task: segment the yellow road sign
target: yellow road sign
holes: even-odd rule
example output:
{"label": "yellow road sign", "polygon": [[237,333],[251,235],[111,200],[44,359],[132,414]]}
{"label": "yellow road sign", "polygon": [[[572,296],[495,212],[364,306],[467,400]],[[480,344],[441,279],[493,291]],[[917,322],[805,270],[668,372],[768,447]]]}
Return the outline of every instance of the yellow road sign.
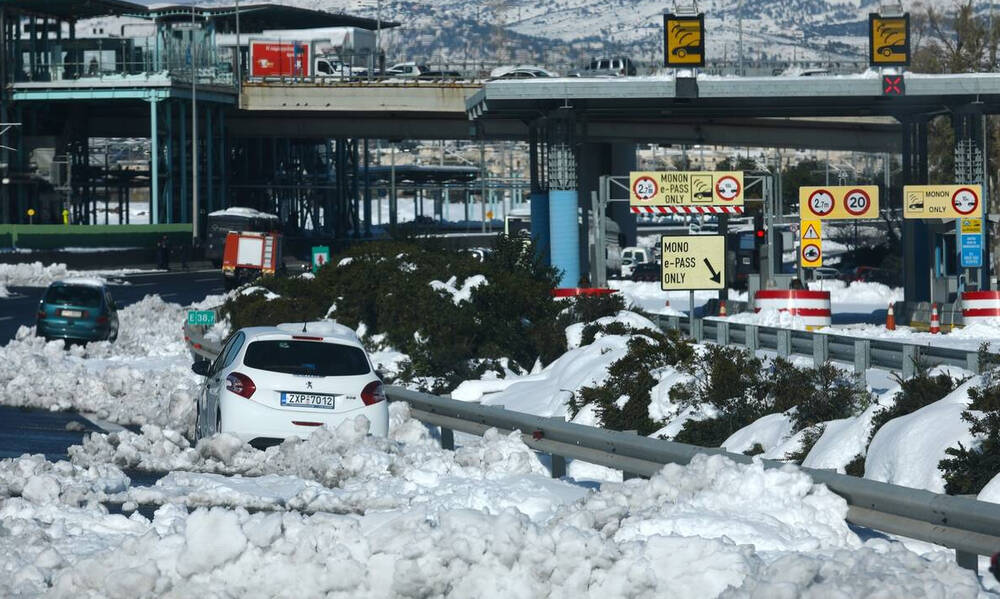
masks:
{"label": "yellow road sign", "polygon": [[876,219],[879,215],[879,186],[819,186],[817,187],[799,187],[799,196],[800,218],[804,220],[829,219]]}
{"label": "yellow road sign", "polygon": [[869,58],[871,66],[905,66],[910,64],[910,38],[909,15],[905,14],[898,16],[887,17],[872,13],[869,16]]}
{"label": "yellow road sign", "polygon": [[37,213],[36,212],[33,208],[29,208],[26,212],[29,217],[32,216],[33,216]]}
{"label": "yellow road sign", "polygon": [[[634,207],[667,206],[710,207],[726,206],[731,207],[743,205],[743,175],[742,171],[696,172],[674,171],[635,171],[630,173],[630,204]],[[710,209],[704,212],[715,212]]]}
{"label": "yellow road sign", "polygon": [[692,236],[661,236],[661,289],[666,290],[700,290],[723,289],[726,284],[726,257],[725,236],[720,235],[712,236],[694,235]]}
{"label": "yellow road sign", "polygon": [[960,223],[961,233],[964,234],[982,234],[982,218],[962,218]]}
{"label": "yellow road sign", "polygon": [[910,185],[904,186],[903,198],[904,218],[911,219],[923,219],[976,218],[980,216],[982,208],[981,200],[982,196],[981,185]]}
{"label": "yellow road sign", "polygon": [[803,268],[814,268],[822,266],[822,221],[818,220],[802,220],[800,223],[800,261]]}
{"label": "yellow road sign", "polygon": [[693,16],[681,16],[670,14],[664,14],[664,20],[665,50],[664,65],[670,67],[699,67],[704,65],[704,14]]}

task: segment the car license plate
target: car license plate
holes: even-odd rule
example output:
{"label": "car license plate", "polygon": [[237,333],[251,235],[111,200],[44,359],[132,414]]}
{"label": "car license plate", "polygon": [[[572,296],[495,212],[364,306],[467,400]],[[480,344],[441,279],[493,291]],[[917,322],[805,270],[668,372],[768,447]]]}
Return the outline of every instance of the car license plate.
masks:
{"label": "car license plate", "polygon": [[64,317],[77,318],[82,317],[82,312],[78,310],[61,310],[60,315]]}
{"label": "car license plate", "polygon": [[286,406],[306,407],[332,409],[335,409],[335,400],[337,396],[333,395],[290,392],[281,392],[281,405]]}

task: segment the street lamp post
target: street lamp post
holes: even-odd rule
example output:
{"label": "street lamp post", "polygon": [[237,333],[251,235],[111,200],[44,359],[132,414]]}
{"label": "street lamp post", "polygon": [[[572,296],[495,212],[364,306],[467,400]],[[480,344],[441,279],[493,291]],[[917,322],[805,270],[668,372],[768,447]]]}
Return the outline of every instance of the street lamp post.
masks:
{"label": "street lamp post", "polygon": [[190,36],[191,74],[192,130],[192,146],[191,150],[192,168],[192,238],[197,240],[200,236],[199,225],[199,196],[198,173],[198,160],[197,156],[198,142],[197,117],[197,104],[196,100],[197,94],[197,73],[195,47],[195,5],[192,1],[191,10],[191,27]]}

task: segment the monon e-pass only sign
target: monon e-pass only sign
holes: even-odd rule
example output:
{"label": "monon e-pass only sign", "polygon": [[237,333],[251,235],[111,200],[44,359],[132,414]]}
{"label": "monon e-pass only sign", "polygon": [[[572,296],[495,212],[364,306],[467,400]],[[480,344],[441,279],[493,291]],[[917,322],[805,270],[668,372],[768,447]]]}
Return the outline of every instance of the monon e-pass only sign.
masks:
{"label": "monon e-pass only sign", "polygon": [[630,173],[630,205],[633,213],[687,213],[691,214],[726,213],[742,214],[743,210],[743,174],[740,170],[731,172],[639,171]]}
{"label": "monon e-pass only sign", "polygon": [[910,185],[904,186],[903,198],[904,204],[904,218],[911,219],[931,219],[938,218],[945,219],[956,218],[979,217],[981,212],[982,189],[979,184],[960,185]]}
{"label": "monon e-pass only sign", "polygon": [[725,236],[719,235],[714,236],[695,235],[691,236],[661,236],[661,289],[666,290],[711,290],[724,288],[726,283],[726,259]]}
{"label": "monon e-pass only sign", "polygon": [[804,186],[799,188],[799,196],[800,216],[801,220],[866,219],[876,219],[879,215],[879,186],[830,186],[808,187]]}

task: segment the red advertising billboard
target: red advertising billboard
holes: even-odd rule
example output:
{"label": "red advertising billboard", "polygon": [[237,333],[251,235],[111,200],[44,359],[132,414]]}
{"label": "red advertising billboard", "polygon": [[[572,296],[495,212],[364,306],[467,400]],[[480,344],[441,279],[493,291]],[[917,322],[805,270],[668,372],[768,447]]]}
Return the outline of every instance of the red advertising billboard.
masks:
{"label": "red advertising billboard", "polygon": [[311,77],[311,60],[308,42],[250,40],[250,77]]}

